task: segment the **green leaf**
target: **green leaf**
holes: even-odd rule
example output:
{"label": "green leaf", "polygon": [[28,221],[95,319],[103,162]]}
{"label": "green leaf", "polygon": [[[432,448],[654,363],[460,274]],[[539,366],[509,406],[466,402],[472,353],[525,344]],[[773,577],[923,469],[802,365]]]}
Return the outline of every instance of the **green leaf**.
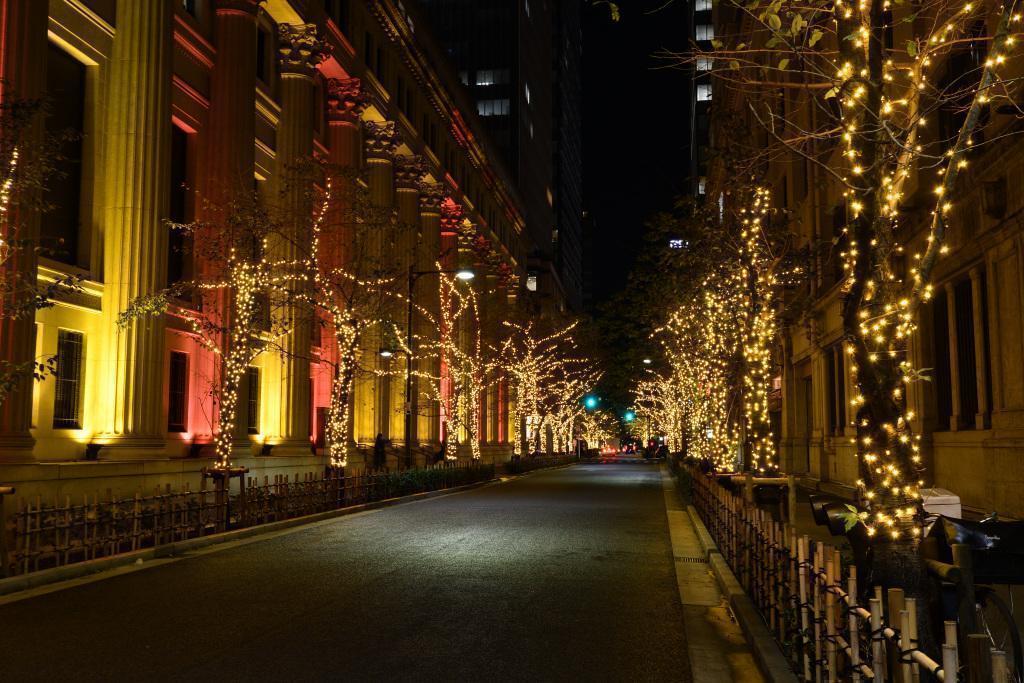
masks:
{"label": "green leaf", "polygon": [[917,46],[916,41],[912,40],[908,40],[906,44],[906,48],[907,54],[911,57],[915,57],[917,54]]}
{"label": "green leaf", "polygon": [[795,37],[799,34],[805,24],[804,20],[799,14],[795,14],[793,17],[790,30],[791,34]]}
{"label": "green leaf", "polygon": [[784,70],[787,68],[790,61],[788,58],[783,58],[785,59],[780,60],[778,66],[779,70]]}
{"label": "green leaf", "polygon": [[838,94],[838,90],[835,86],[825,93],[824,98],[827,99],[834,98]]}
{"label": "green leaf", "polygon": [[767,22],[772,30],[777,31],[781,29],[781,21],[780,17],[776,14],[769,14],[767,17]]}
{"label": "green leaf", "polygon": [[729,63],[729,68],[733,70],[738,70],[740,67],[739,62],[735,60],[731,60]]}
{"label": "green leaf", "polygon": [[716,49],[722,49],[724,45],[721,41],[714,39],[711,42],[712,47]]}
{"label": "green leaf", "polygon": [[823,37],[823,32],[819,29],[814,29],[811,33],[808,42],[808,47],[814,47],[817,42]]}

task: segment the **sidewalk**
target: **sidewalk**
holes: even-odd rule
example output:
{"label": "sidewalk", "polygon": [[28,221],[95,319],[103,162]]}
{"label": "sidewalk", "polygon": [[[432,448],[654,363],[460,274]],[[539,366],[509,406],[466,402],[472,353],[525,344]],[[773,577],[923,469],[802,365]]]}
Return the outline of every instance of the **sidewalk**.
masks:
{"label": "sidewalk", "polygon": [[694,683],[730,683],[736,681],[765,681],[741,628],[734,617],[728,601],[712,572],[694,524],[680,500],[671,474],[662,467],[662,481],[679,593],[683,609],[688,652]]}

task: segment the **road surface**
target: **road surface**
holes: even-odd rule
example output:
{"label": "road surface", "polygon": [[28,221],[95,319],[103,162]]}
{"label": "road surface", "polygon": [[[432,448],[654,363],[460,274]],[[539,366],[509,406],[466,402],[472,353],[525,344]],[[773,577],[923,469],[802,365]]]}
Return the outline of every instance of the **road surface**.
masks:
{"label": "road surface", "polygon": [[633,465],[583,465],[542,472],[461,493],[344,517],[253,541],[238,543],[86,584],[0,605],[0,680],[54,680],[446,680],[690,681],[684,620],[673,565],[661,479],[657,466]]}

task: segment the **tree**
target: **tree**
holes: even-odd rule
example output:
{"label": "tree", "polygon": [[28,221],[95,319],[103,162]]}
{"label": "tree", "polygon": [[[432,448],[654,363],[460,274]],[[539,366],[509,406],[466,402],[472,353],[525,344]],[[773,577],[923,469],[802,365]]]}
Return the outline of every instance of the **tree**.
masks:
{"label": "tree", "polygon": [[0,102],[0,324],[3,328],[0,338],[7,347],[0,356],[0,405],[16,389],[28,391],[32,380],[41,381],[56,371],[56,358],[26,358],[15,348],[19,342],[6,335],[17,336],[16,327],[32,326],[36,311],[52,306],[57,299],[80,290],[81,276],[63,275],[41,283],[37,278],[37,256],[50,252],[51,246],[38,235],[37,217],[48,208],[44,195],[48,180],[61,174],[61,145],[79,134],[73,130],[54,135],[42,133],[43,121],[47,114],[47,102],[39,99],[27,99],[9,95]]}
{"label": "tree", "polygon": [[[767,159],[784,151],[809,160],[843,190],[849,218],[841,239],[845,243],[842,315],[844,343],[857,378],[856,423],[861,495],[868,509],[861,517],[869,535],[881,534],[894,541],[920,536],[920,487],[924,479],[918,436],[911,432],[913,413],[907,408],[905,386],[922,376],[908,358],[908,342],[917,330],[917,309],[931,297],[931,273],[944,245],[956,181],[985,130],[1002,130],[993,102],[1005,102],[1015,112],[1015,79],[1005,77],[1007,54],[1014,41],[1008,27],[1019,19],[1012,3],[954,3],[938,0],[924,4],[891,6],[884,0],[859,3],[812,1],[808,3],[756,0],[728,4],[737,31],[719,36],[710,49],[697,48],[679,58],[686,63],[712,67],[715,86],[723,91],[741,89],[751,119],[761,125],[764,141],[759,153]],[[926,236],[909,262],[903,239],[920,215]],[[792,112],[799,108],[813,113],[802,127]],[[936,131],[926,123],[937,118],[945,124]],[[918,212],[912,207],[931,202],[931,211]],[[928,181],[933,181],[932,200],[926,200]]]}
{"label": "tree", "polygon": [[[331,389],[325,429],[326,449],[332,466],[345,467],[350,440],[352,400],[357,372],[370,373],[370,368],[360,366],[362,340],[370,329],[389,327],[388,314],[393,306],[403,273],[396,259],[385,259],[382,251],[373,245],[394,243],[399,228],[393,210],[374,205],[365,185],[355,173],[346,168],[326,167],[327,183],[318,215],[313,224],[311,246],[306,264],[309,278],[314,285],[308,296],[317,313],[315,322],[329,332],[330,348],[320,359],[331,368]],[[398,338],[391,329],[381,338]]]}

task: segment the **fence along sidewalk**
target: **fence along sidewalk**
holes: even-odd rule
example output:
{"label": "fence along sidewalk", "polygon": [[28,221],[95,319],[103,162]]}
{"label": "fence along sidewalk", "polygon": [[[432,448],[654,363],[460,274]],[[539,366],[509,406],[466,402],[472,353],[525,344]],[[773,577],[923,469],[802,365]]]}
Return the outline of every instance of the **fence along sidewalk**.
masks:
{"label": "fence along sidewalk", "polygon": [[[857,604],[858,588],[856,566],[845,561],[837,548],[798,534],[792,522],[792,503],[786,524],[778,521],[754,504],[749,476],[746,497],[729,490],[691,464],[683,466],[691,480],[694,505],[725,558],[785,652],[794,670],[806,681],[891,681],[913,683],[923,680],[958,681],[960,662],[956,622],[945,621],[941,664],[917,649],[919,632],[915,599],[905,597],[902,590],[874,587],[867,607]],[[975,672],[991,665],[991,674],[969,680],[1009,681],[1005,653],[992,649],[989,662],[972,657]],[[759,485],[793,486],[793,479],[757,480]]]}
{"label": "fence along sidewalk", "polygon": [[[41,497],[18,500],[13,511],[4,512],[12,503],[0,506],[0,576],[10,576],[102,558],[237,529],[290,519],[414,493],[445,489],[494,479],[494,465],[472,465],[456,467],[446,466],[396,472],[364,472],[348,476],[335,469],[301,476],[249,477],[241,470],[231,477],[203,476],[201,490],[172,492],[169,486],[144,495],[140,492],[129,498],[114,498],[109,490],[102,498],[98,493],[75,500],[68,496],[61,501],[44,502]],[[240,479],[237,492],[231,492],[231,478]],[[6,496],[0,493],[0,503],[14,491],[4,486]]]}

